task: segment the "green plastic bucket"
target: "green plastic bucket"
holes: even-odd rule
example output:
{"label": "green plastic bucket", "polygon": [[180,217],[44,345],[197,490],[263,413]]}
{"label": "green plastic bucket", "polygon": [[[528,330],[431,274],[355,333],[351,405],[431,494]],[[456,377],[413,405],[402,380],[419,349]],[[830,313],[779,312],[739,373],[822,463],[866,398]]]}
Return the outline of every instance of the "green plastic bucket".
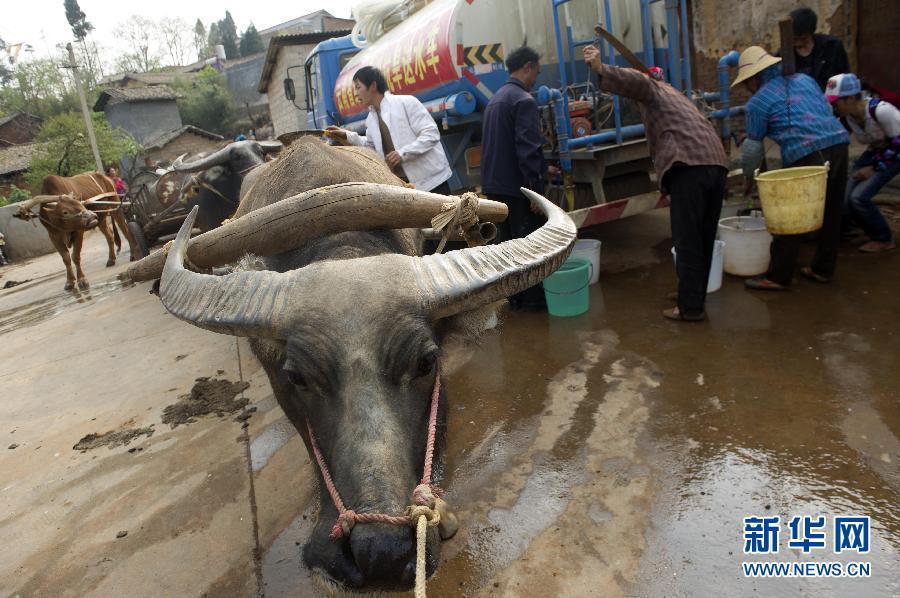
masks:
{"label": "green plastic bucket", "polygon": [[569,257],[558,270],[544,279],[543,284],[548,310],[551,315],[564,317],[580,315],[589,310],[589,285],[592,266],[590,260],[579,257]]}

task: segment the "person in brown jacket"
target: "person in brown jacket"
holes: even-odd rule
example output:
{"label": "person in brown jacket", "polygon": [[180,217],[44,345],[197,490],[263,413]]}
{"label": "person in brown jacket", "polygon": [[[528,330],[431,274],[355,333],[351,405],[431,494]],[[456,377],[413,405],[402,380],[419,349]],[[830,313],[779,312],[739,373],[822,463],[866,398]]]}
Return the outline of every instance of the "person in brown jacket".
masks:
{"label": "person in brown jacket", "polygon": [[664,316],[674,320],[697,321],[705,319],[704,305],[718,222],[725,193],[728,162],[721,142],[713,126],[687,97],[665,82],[655,80],[641,71],[602,64],[598,48],[590,45],[584,48],[584,59],[597,74],[600,89],[635,100],[638,105],[661,190],[669,195],[671,202],[670,214],[672,234],[677,258],[676,270],[678,277],[677,308],[664,310]]}

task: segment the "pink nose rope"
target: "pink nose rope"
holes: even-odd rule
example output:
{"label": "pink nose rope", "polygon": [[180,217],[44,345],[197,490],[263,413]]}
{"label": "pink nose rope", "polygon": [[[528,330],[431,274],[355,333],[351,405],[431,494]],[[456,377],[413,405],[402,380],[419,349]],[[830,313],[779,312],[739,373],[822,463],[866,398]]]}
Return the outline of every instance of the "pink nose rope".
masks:
{"label": "pink nose rope", "polygon": [[[396,516],[380,513],[358,513],[345,506],[335,485],[319,448],[309,420],[307,418],[307,426],[311,446],[329,493],[339,514],[330,534],[331,539],[336,540],[348,534],[356,523],[366,523],[377,522],[395,525],[415,525],[422,511],[417,510],[415,516],[411,512],[411,508],[407,509],[407,514]],[[415,505],[434,509],[434,499],[443,495],[443,491],[431,483],[433,454],[440,387],[440,372],[439,365],[436,372],[432,395],[422,479],[419,485],[414,490],[412,495]]]}

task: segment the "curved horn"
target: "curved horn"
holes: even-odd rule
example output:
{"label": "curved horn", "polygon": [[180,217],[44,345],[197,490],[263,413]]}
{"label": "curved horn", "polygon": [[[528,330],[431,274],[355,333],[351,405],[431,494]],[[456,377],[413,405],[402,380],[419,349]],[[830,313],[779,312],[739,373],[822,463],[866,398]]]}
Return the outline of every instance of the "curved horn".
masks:
{"label": "curved horn", "polygon": [[539,283],[561,265],[569,255],[576,239],[577,229],[569,216],[553,203],[528,189],[521,188],[526,197],[539,206],[548,221],[540,228],[524,238],[507,241],[499,244],[453,251],[446,254],[425,256],[416,260],[415,275],[423,294],[423,308],[436,318],[443,318],[484,305],[512,295]]}
{"label": "curved horn", "polygon": [[184,163],[182,161],[183,155],[179,157],[172,166],[172,170],[180,172],[196,172],[210,168],[214,166],[224,164],[228,162],[230,158],[230,146],[226,146],[210,155],[195,161]]}
{"label": "curved horn", "polygon": [[[191,240],[188,252],[189,260],[201,267],[211,267],[233,262],[248,252],[262,256],[273,255],[299,247],[312,239],[347,231],[383,229],[416,228],[430,225],[432,218],[441,212],[444,206],[454,198],[392,185],[369,183],[346,183],[311,190],[249,212],[234,220]],[[158,278],[166,258],[164,248],[131,265],[124,277],[134,282]],[[504,204],[481,199],[478,208],[479,219],[498,222],[505,219],[508,210]]]}
{"label": "curved horn", "polygon": [[283,274],[269,271],[242,271],[220,276],[195,273],[185,269],[183,264],[187,250],[190,232],[199,208],[195,206],[183,223],[169,252],[160,282],[159,297],[164,306],[172,315],[206,330],[229,335],[277,338],[278,332],[295,309],[291,309],[292,303],[302,298],[300,283],[304,275],[302,269]]}
{"label": "curved horn", "polygon": [[19,213],[29,212],[35,206],[59,201],[60,195],[36,195],[26,201],[19,203]]}
{"label": "curved horn", "polygon": [[284,147],[282,143],[277,141],[256,141],[261,146],[263,151],[265,154],[272,153],[280,152]]}

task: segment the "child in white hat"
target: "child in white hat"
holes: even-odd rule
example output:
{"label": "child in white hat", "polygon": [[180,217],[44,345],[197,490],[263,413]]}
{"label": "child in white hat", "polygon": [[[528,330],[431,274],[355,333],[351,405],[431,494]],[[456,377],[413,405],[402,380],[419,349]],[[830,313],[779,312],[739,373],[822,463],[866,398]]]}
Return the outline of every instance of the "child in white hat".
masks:
{"label": "child in white hat", "polygon": [[867,150],[856,160],[851,169],[844,206],[844,231],[854,224],[859,225],[871,240],[858,247],[860,251],[872,253],[890,250],[896,247],[891,228],[873,201],[876,194],[893,178],[900,172],[900,112],[892,103],[868,96],[856,75],[848,73],[833,76],[827,82],[825,96],[848,126],[858,141],[869,145]]}

